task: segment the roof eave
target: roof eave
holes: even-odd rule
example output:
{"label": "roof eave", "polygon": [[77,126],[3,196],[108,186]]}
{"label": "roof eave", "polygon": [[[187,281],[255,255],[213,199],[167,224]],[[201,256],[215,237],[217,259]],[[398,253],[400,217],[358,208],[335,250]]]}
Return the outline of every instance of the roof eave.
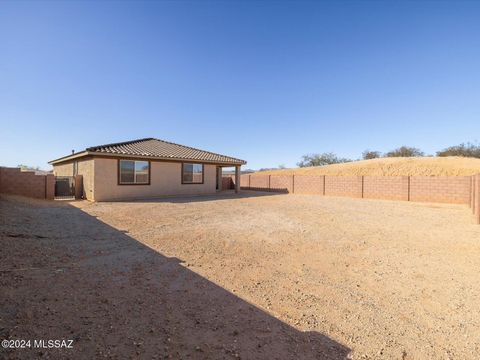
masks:
{"label": "roof eave", "polygon": [[234,161],[230,161],[226,162],[222,161],[202,160],[198,159],[178,158],[168,157],[160,157],[145,155],[141,155],[121,154],[98,152],[88,151],[84,151],[74,154],[70,155],[50,161],[49,164],[54,165],[75,159],[91,155],[93,156],[123,158],[132,158],[141,159],[160,160],[179,162],[189,162],[187,161],[195,162],[213,164],[229,166],[244,165],[248,164],[245,160]]}
{"label": "roof eave", "polygon": [[60,163],[74,159],[82,157],[89,155],[90,152],[86,151],[82,151],[74,154],[69,155],[56,159],[49,161],[48,164],[52,165]]}

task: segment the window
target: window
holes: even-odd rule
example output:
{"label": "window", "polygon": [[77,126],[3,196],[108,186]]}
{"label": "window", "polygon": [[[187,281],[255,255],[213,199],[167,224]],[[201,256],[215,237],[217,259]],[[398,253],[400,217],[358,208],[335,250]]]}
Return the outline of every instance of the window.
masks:
{"label": "window", "polygon": [[203,184],[203,164],[182,163],[182,183],[185,184]]}
{"label": "window", "polygon": [[150,163],[147,161],[121,160],[119,162],[119,184],[150,184]]}

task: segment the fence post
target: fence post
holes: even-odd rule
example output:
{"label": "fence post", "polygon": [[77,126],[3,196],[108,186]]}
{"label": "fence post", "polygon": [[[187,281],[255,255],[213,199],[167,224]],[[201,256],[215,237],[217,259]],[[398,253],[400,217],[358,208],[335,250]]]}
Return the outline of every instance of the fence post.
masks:
{"label": "fence post", "polygon": [[364,198],[364,176],[361,176],[361,198]]}
{"label": "fence post", "polygon": [[248,188],[250,189],[251,187],[251,174],[249,174]]}
{"label": "fence post", "polygon": [[271,191],[271,175],[268,175],[268,191]]}
{"label": "fence post", "polygon": [[326,175],[323,175],[323,196],[325,196],[326,192]]}
{"label": "fence post", "polygon": [[471,175],[471,181],[470,198],[470,208],[471,208],[473,213],[475,213],[475,183],[476,179],[474,174],[472,177]]}
{"label": "fence post", "polygon": [[411,178],[412,177],[408,176],[407,181],[407,201],[410,201],[411,183]]}
{"label": "fence post", "polygon": [[292,193],[295,193],[295,176],[293,173],[292,178]]}
{"label": "fence post", "polygon": [[480,174],[477,174],[475,178],[476,178],[475,184],[475,220],[476,224],[480,224]]}

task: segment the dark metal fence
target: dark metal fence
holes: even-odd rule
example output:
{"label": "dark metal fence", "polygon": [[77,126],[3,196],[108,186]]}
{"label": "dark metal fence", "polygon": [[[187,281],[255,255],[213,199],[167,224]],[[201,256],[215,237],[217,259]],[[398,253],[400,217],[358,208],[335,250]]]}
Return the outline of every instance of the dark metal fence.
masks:
{"label": "dark metal fence", "polygon": [[71,176],[58,176],[56,177],[55,178],[55,199],[70,199],[75,198],[75,177]]}

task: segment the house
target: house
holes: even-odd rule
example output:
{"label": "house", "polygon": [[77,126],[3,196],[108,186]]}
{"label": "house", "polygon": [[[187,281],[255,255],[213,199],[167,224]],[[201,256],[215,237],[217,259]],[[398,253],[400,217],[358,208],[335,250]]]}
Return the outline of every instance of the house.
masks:
{"label": "house", "polygon": [[222,167],[235,167],[235,189],[238,193],[240,186],[240,169],[247,161],[153,138],[146,138],[125,142],[115,143],[90,147],[84,150],[49,162],[53,167],[54,176],[68,176],[83,175],[83,198],[94,201],[103,201],[148,198],[175,195],[189,195],[212,194],[222,189]]}

